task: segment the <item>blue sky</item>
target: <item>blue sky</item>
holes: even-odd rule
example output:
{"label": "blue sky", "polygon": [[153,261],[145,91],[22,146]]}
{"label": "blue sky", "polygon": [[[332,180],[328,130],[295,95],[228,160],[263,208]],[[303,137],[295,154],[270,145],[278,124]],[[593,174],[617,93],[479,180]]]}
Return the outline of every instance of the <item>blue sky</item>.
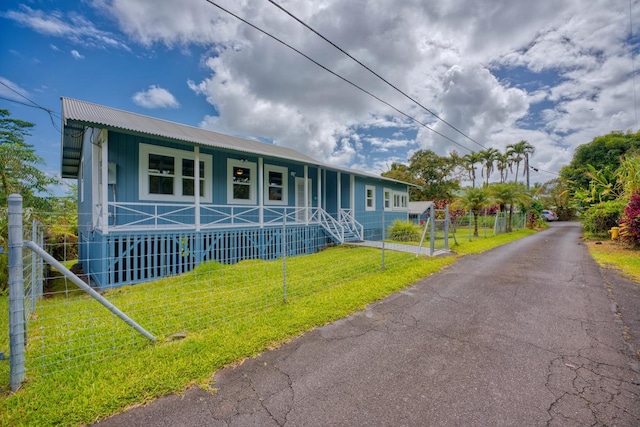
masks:
{"label": "blue sky", "polygon": [[[0,4],[0,107],[37,125],[29,141],[46,161],[45,171],[59,175],[60,143],[60,95],[225,133],[249,137],[294,148],[324,162],[379,173],[395,161],[404,162],[418,149],[431,149],[441,154],[483,149],[397,93],[265,0],[219,0],[219,4],[271,33],[393,105],[456,141],[457,145],[416,124],[203,0],[156,0],[6,1]],[[484,147],[504,148],[524,138],[537,148],[531,163],[545,172],[532,175],[532,181],[547,181],[570,160],[576,147],[613,130],[638,130],[633,71],[637,67],[639,2],[592,1],[587,9],[582,1],[541,1],[445,0],[440,2],[377,0],[284,1],[280,4]],[[54,112],[54,125],[46,111],[20,105],[28,99]]]}

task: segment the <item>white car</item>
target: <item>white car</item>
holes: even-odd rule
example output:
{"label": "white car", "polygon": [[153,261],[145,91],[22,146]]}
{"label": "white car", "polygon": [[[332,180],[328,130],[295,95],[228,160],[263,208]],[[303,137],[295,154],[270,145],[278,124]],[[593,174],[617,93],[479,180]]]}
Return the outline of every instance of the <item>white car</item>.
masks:
{"label": "white car", "polygon": [[543,210],[542,213],[542,217],[547,221],[557,221],[558,219],[558,217],[554,211],[548,210]]}

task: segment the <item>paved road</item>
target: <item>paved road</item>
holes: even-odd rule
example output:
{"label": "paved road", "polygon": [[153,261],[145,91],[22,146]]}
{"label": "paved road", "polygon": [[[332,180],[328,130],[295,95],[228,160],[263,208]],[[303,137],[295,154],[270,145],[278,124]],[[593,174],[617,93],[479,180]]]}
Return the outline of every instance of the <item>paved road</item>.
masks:
{"label": "paved road", "polygon": [[237,367],[224,369],[215,375],[213,395],[194,387],[181,396],[169,396],[104,421],[101,426],[357,426],[361,425],[416,426],[640,426],[640,377],[636,352],[640,343],[640,286],[598,268],[580,241],[579,225],[559,222],[548,230],[481,255],[464,257],[452,266],[352,316],[313,331]]}

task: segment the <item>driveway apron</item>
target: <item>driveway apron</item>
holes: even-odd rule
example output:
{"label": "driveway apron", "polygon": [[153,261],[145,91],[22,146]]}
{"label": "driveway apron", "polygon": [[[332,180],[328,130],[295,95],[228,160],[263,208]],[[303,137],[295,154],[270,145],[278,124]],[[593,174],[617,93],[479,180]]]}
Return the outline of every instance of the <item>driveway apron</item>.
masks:
{"label": "driveway apron", "polygon": [[[435,274],[349,317],[314,330],[244,363],[217,371],[212,384],[215,395],[194,387],[181,396],[169,396],[103,421],[102,426],[331,426],[374,425],[397,426],[636,426],[640,425],[640,380],[637,355],[640,312],[638,285],[611,272],[602,272],[581,242],[581,231],[578,223],[553,223],[548,230],[479,255],[465,256],[441,273]],[[624,298],[624,304],[617,304],[616,298]]]}

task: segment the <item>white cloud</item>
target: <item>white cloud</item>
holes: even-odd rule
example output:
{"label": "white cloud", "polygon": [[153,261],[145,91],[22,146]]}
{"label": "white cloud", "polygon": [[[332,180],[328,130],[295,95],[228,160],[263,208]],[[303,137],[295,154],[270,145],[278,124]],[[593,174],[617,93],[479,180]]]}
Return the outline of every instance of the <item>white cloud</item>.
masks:
{"label": "white cloud", "polygon": [[0,76],[0,97],[6,98],[22,102],[25,102],[26,98],[29,98],[29,94],[28,91],[10,80]]}
{"label": "white cloud", "polygon": [[[283,2],[288,9],[461,131],[483,145],[501,149],[524,138],[537,147],[532,162],[542,169],[556,171],[570,160],[575,147],[611,130],[637,128],[634,109],[631,48],[629,44],[629,6],[623,2],[592,0],[587,8],[581,0],[556,1],[448,0],[440,2],[377,0]],[[193,92],[206,98],[220,116],[203,116],[201,126],[224,132],[265,138],[302,151],[324,162],[376,170],[396,159],[404,161],[417,149],[430,148],[441,154],[482,148],[384,84],[269,3],[240,0],[225,4],[235,13],[300,49],[311,57],[461,145],[454,144],[330,74],[270,38],[203,1],[141,0],[93,0],[91,4],[112,18],[132,42],[149,48],[197,45],[210,49],[203,63],[208,75],[187,83]],[[42,33],[84,43],[126,47],[114,34],[102,31],[80,15],[48,14],[23,6],[20,11],[5,12],[5,16]],[[174,97],[161,87],[154,86],[133,96],[137,104],[150,108],[179,106]],[[640,7],[633,5],[633,22],[640,22]],[[497,75],[514,71],[507,79]]]}
{"label": "white cloud", "polygon": [[73,58],[78,60],[80,59],[84,59],[84,56],[80,54],[77,50],[73,49],[75,50],[71,50],[71,52],[70,52]]}
{"label": "white cloud", "polygon": [[84,17],[76,13],[70,13],[66,15],[60,12],[47,12],[40,10],[33,9],[25,5],[21,5],[19,10],[10,10],[3,13],[0,16],[10,19],[37,32],[45,35],[58,37],[67,39],[75,43],[100,48],[108,47],[129,50],[128,46],[119,40],[112,34],[108,32],[100,30],[91,22]]}
{"label": "white cloud", "polygon": [[158,108],[178,108],[180,105],[176,98],[167,90],[156,85],[151,85],[146,91],[142,91],[135,93],[132,99],[136,104],[145,108],[153,109]]}

